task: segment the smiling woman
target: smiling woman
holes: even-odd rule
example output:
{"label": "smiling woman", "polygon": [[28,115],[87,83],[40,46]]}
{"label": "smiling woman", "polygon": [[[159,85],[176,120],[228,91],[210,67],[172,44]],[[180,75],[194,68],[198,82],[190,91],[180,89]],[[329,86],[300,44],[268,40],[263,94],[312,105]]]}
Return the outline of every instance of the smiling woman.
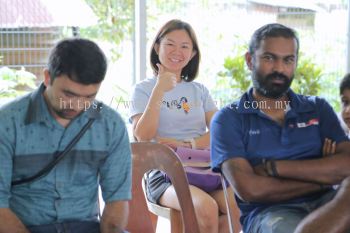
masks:
{"label": "smiling woman", "polygon": [[[138,141],[154,140],[160,143],[168,145],[174,148],[183,147],[202,150],[209,148],[209,130],[211,118],[217,110],[207,88],[203,85],[194,81],[198,72],[200,56],[200,52],[195,34],[191,26],[187,23],[180,20],[170,20],[159,30],[151,47],[151,66],[153,70],[154,76],[137,84],[134,90],[132,99],[133,103],[130,113],[130,119],[133,124],[133,132]],[[211,233],[228,232],[228,225],[223,192],[221,185],[213,190],[205,191],[190,181],[190,189],[201,232]],[[149,201],[174,209],[181,210],[172,184],[165,174],[156,170],[147,173],[146,186],[146,193]]]}

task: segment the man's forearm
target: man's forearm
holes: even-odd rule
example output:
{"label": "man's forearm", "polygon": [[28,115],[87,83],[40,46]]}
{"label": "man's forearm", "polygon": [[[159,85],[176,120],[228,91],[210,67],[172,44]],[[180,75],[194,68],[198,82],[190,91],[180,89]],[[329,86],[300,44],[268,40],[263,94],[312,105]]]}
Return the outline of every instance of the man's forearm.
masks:
{"label": "man's forearm", "polygon": [[305,218],[298,226],[295,233],[315,233],[313,232],[322,233],[330,233],[328,232],[337,233],[345,233],[350,231],[350,217],[348,213],[350,204],[350,176],[343,181],[339,191],[336,195],[332,200],[321,207],[317,209]]}
{"label": "man's forearm", "polygon": [[108,224],[104,223],[101,222],[101,233],[122,233],[124,232],[122,228],[118,226],[113,226],[112,224]]}
{"label": "man's forearm", "polygon": [[263,203],[270,202],[279,202],[288,200],[316,192],[321,191],[322,187],[318,184],[310,182],[306,182],[272,177],[268,177],[264,172],[261,165],[259,169],[258,166],[253,169],[247,160],[240,158],[227,160],[223,163],[221,168],[225,176],[235,189],[237,195],[243,200],[250,202],[259,202]]}
{"label": "man's forearm", "polygon": [[30,233],[16,215],[8,208],[0,208],[0,233]]}
{"label": "man's forearm", "polygon": [[287,178],[318,183],[324,184],[328,184],[332,185],[341,183],[346,177],[350,176],[350,141],[344,141],[336,145],[336,153],[330,156],[321,157],[317,159],[297,160],[289,161],[291,160],[276,160],[276,170],[279,176],[283,178]]}
{"label": "man's forearm", "polygon": [[339,184],[342,180],[350,175],[350,155],[336,155],[324,158],[311,160],[300,160],[288,161],[284,160],[280,161],[275,161],[275,164],[278,175],[283,178],[287,178],[299,180],[304,181],[320,183],[325,184]]}
{"label": "man's forearm", "polygon": [[273,178],[271,177],[261,177],[255,181],[251,186],[251,190],[249,191],[250,195],[248,195],[249,199],[245,201],[256,202],[271,202],[269,203],[285,201],[303,196],[312,193],[318,192],[322,190],[322,187],[319,185],[314,183],[302,182],[293,180]]}
{"label": "man's forearm", "polygon": [[127,201],[113,201],[115,202],[107,203],[106,205],[101,219],[101,223],[100,230],[101,228],[101,233],[121,233],[125,232],[123,231],[127,224],[128,214],[128,205]]}

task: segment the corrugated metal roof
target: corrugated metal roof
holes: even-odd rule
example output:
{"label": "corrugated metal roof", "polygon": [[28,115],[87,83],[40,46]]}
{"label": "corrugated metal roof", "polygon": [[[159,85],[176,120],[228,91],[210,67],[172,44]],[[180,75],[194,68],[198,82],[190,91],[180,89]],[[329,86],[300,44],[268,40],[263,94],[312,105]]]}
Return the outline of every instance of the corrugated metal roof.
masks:
{"label": "corrugated metal roof", "polygon": [[34,27],[44,27],[67,26],[76,26],[81,27],[93,25],[97,23],[97,18],[94,14],[89,6],[82,0],[0,0],[0,28]]}
{"label": "corrugated metal roof", "polygon": [[248,2],[250,2],[278,7],[297,8],[299,8],[314,11],[325,11],[317,5],[315,1],[311,0],[248,0]]}

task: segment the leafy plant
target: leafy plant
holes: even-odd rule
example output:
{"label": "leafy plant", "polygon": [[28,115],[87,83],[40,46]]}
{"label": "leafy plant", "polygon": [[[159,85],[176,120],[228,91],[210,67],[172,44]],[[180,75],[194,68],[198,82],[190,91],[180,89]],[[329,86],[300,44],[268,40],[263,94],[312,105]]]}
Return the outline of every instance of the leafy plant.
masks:
{"label": "leafy plant", "polygon": [[117,60],[121,55],[119,45],[126,39],[130,39],[132,35],[133,31],[133,23],[134,1],[132,0],[85,0],[85,1],[91,8],[95,14],[98,18],[98,25],[89,27],[84,29],[81,29],[80,33],[84,36],[89,38],[93,38],[105,41],[110,43],[114,46],[111,47],[112,56],[112,60]]}
{"label": "leafy plant", "polygon": [[20,70],[9,69],[11,68],[5,67],[1,67],[0,70],[0,98],[12,98],[17,96],[22,95],[27,92],[34,89],[36,87],[35,83],[36,77],[35,75],[27,71],[26,72],[23,66]]}
{"label": "leafy plant", "polygon": [[292,89],[297,93],[305,95],[318,95],[321,88],[321,79],[323,72],[322,68],[314,63],[312,62],[312,58],[308,57],[306,57],[302,54],[300,54],[297,68],[296,70],[294,79],[292,85]]}
{"label": "leafy plant", "polygon": [[213,94],[216,99],[220,101],[219,107],[225,105],[235,99],[239,98],[249,87],[251,85],[250,72],[246,65],[245,61],[245,57],[244,55],[247,47],[241,46],[233,48],[233,53],[237,55],[233,56],[229,56],[224,59],[224,69],[218,73],[218,77],[215,88]]}
{"label": "leafy plant", "polygon": [[[250,87],[251,83],[250,71],[245,62],[244,52],[247,50],[245,46],[234,47],[233,53],[236,55],[226,57],[224,61],[223,70],[218,72],[218,78],[215,89],[213,92],[214,97],[219,100],[224,105],[231,101],[239,98]],[[297,93],[305,95],[318,95],[321,88],[321,78],[323,74],[323,69],[314,63],[310,57],[306,57],[302,54],[300,54],[298,64],[292,85],[292,89]]]}

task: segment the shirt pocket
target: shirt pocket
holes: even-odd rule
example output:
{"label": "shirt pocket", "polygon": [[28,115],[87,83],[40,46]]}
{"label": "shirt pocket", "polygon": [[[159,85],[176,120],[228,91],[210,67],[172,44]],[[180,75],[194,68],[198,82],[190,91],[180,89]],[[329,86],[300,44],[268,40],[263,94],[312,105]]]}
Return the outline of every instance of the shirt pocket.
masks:
{"label": "shirt pocket", "polygon": [[66,178],[73,184],[78,185],[91,184],[91,182],[95,182],[99,172],[99,168],[106,158],[107,156],[107,152],[97,151],[73,151],[71,155],[67,155],[67,159],[65,163],[67,170],[65,173]]}

